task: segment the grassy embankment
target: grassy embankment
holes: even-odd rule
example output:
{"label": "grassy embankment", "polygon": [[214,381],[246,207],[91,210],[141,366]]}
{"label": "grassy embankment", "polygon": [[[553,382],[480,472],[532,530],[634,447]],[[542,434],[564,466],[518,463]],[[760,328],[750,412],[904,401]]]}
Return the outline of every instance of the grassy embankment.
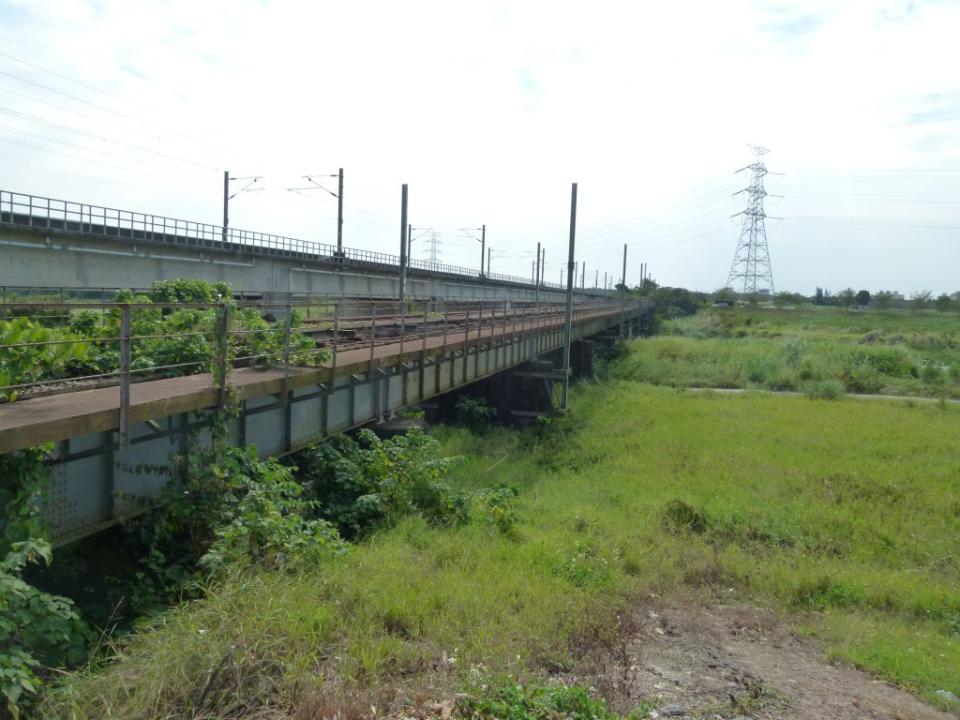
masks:
{"label": "grassy embankment", "polygon": [[510,535],[478,522],[452,529],[432,528],[416,517],[382,532],[343,555],[300,575],[264,572],[212,586],[206,598],[172,611],[123,642],[113,663],[67,679],[45,708],[46,717],[102,718],[231,717],[313,717],[311,711],[340,702],[377,702],[379,688],[432,688],[440,696],[476,667],[522,679],[572,665],[583,639],[616,633],[616,614],[642,593],[768,604],[790,615],[804,630],[823,639],[830,652],[931,698],[940,687],[960,694],[960,457],[957,452],[960,408],[951,405],[812,401],[796,396],[691,394],[621,380],[575,390],[570,423],[542,441],[504,430],[477,437],[461,430],[439,432],[447,450],[467,456],[453,480],[470,488],[508,481],[521,488],[518,524]]}
{"label": "grassy embankment", "polygon": [[699,315],[665,323],[662,334],[641,344],[621,370],[621,376],[674,387],[756,388],[804,392],[831,396],[845,392],[960,398],[960,317],[952,313],[893,311],[854,311],[810,307],[790,310],[755,309],[702,311]]}

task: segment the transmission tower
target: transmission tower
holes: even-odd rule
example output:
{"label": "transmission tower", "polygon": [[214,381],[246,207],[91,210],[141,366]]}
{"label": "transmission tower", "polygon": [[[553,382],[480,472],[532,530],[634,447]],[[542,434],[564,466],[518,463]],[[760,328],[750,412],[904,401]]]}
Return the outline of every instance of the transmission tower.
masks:
{"label": "transmission tower", "polygon": [[742,228],[726,285],[745,294],[774,293],[774,285],[765,227],[764,197],[769,196],[764,187],[764,178],[768,173],[762,158],[770,151],[763,147],[751,145],[755,158],[753,163],[736,172],[750,171],[749,186],[735,194],[745,193],[747,197],[747,205],[745,210],[737,214],[743,216]]}
{"label": "transmission tower", "polygon": [[430,236],[427,241],[429,256],[429,262],[434,263],[440,262],[439,261],[443,251],[439,248],[443,243],[443,241],[439,239],[439,234],[436,230],[431,230]]}

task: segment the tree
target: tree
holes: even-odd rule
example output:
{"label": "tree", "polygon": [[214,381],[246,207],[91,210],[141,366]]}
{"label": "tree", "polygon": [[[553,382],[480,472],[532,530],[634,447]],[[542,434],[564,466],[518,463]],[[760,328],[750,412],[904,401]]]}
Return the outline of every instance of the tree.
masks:
{"label": "tree", "polygon": [[886,310],[890,309],[893,303],[894,294],[892,291],[885,290],[879,291],[872,296],[872,303],[878,310]]}
{"label": "tree", "polygon": [[659,286],[652,278],[644,278],[641,284],[634,289],[635,293],[641,296],[648,296],[655,293]]}
{"label": "tree", "polygon": [[838,303],[841,307],[848,308],[852,307],[856,302],[856,292],[851,288],[846,288],[837,294]]}
{"label": "tree", "polygon": [[868,306],[871,302],[871,295],[869,291],[865,290],[860,290],[855,297],[855,301],[858,306],[863,307]]}
{"label": "tree", "polygon": [[714,302],[734,303],[737,298],[737,294],[731,287],[725,287],[715,291],[712,296]]}
{"label": "tree", "polygon": [[824,293],[822,288],[818,287],[817,286],[813,300],[813,304],[818,306],[824,304]]}
{"label": "tree", "polygon": [[952,309],[954,302],[948,294],[943,293],[937,297],[935,301],[935,306],[938,311],[944,312],[948,312]]}
{"label": "tree", "polygon": [[910,300],[911,306],[915,311],[919,311],[925,309],[930,305],[932,297],[932,292],[928,290],[922,290],[912,294]]}
{"label": "tree", "polygon": [[703,306],[708,297],[705,293],[687,290],[683,288],[659,287],[653,296],[655,300],[657,313],[670,318],[685,315],[695,314],[699,308]]}

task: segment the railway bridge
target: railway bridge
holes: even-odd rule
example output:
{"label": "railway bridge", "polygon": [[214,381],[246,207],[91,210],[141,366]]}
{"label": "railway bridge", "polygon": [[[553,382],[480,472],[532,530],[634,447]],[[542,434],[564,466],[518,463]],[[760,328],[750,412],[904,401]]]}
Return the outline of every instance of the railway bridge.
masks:
{"label": "railway bridge", "polygon": [[[142,513],[176,473],[178,460],[193,447],[210,447],[214,418],[224,417],[230,442],[255,445],[263,456],[290,453],[333,433],[384,420],[398,409],[451,393],[488,378],[502,388],[502,411],[525,419],[554,410],[550,395],[571,373],[556,353],[570,341],[576,357],[589,364],[593,338],[630,336],[648,321],[651,305],[598,289],[573,288],[463,268],[182,220],[0,191],[0,317],[69,318],[86,309],[116,330],[91,342],[118,357],[116,366],[96,375],[30,382],[15,379],[0,391],[22,397],[0,404],[0,454],[38,446],[48,447],[53,477],[46,509],[55,544],[63,545]],[[111,303],[112,288],[146,288],[155,281],[185,277],[230,283],[236,297],[215,305]],[[141,367],[130,361],[136,343],[159,339],[194,339],[214,349],[205,361]],[[216,311],[213,328],[190,328],[176,335],[144,335],[136,319],[143,314],[180,310]],[[285,333],[283,351],[268,358],[232,357],[242,333],[277,333]],[[324,351],[312,363],[291,352],[292,322],[283,321],[294,312],[305,319],[296,338]],[[238,310],[252,311],[273,323],[267,330],[243,330],[229,319]],[[23,340],[0,346],[0,362],[18,352],[76,340]]]}
{"label": "railway bridge", "polygon": [[[91,303],[28,304],[45,312],[96,308],[105,313],[121,313],[120,368],[94,378],[57,384],[28,383],[24,397],[0,405],[0,454],[43,445],[51,448],[52,479],[46,511],[55,544],[62,545],[123,521],[143,511],[175,473],[178,460],[192,447],[210,446],[214,414],[228,402],[238,407],[226,420],[229,442],[255,445],[262,455],[284,455],[335,433],[388,418],[392,412],[498,375],[507,385],[508,412],[524,418],[551,412],[550,393],[565,374],[561,363],[547,360],[565,345],[566,309],[558,303],[471,302],[436,313],[430,300],[412,308],[367,301],[360,316],[340,313],[357,311],[357,300],[327,299],[305,328],[326,351],[324,360],[314,366],[294,365],[288,353],[261,369],[244,360],[216,360],[214,372],[163,378],[177,367],[152,367],[147,374],[130,366],[130,347],[141,339],[130,332],[138,306]],[[630,334],[639,330],[651,308],[641,303],[598,300],[573,304],[570,332],[575,357],[590,353],[592,337]],[[218,322],[209,346],[221,348],[229,346],[230,324]],[[25,303],[6,303],[4,312],[23,311]]]}

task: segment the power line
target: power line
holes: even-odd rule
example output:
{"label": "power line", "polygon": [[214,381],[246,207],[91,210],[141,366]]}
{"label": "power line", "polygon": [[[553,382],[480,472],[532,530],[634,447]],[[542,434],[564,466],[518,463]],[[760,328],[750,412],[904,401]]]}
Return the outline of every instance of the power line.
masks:
{"label": "power line", "polygon": [[880,221],[863,221],[852,218],[821,216],[792,216],[788,218],[791,221],[807,221],[826,222],[859,225],[881,227],[916,229],[947,230],[955,230],[960,229],[960,225],[940,224],[900,223],[896,223]]}
{"label": "power line", "polygon": [[119,165],[101,160],[79,156],[74,154],[57,149],[45,147],[8,138],[0,137],[0,141],[27,148],[38,150],[63,157],[73,158],[87,164],[91,163],[120,170],[142,176],[165,180],[179,184],[188,184],[206,189],[205,185],[181,177],[177,178],[161,175],[133,167]]}
{"label": "power line", "polygon": [[121,96],[67,76],[14,56],[8,53],[0,51],[0,55],[32,68],[83,87],[84,88],[130,104],[148,111],[152,111],[152,109]]}
{"label": "power line", "polygon": [[[157,128],[203,144],[210,144],[206,141],[197,137],[121,111],[107,107],[34,81],[0,70],[0,75],[11,78],[25,84],[33,86],[97,109]],[[222,150],[230,151],[224,146],[220,146]]]}
{"label": "power line", "polygon": [[113,139],[84,130],[64,125],[33,115],[8,108],[0,107],[0,112],[40,123],[52,128],[85,136],[97,140],[110,143],[178,162],[210,170],[219,170],[216,167],[165,153],[122,141]]}

